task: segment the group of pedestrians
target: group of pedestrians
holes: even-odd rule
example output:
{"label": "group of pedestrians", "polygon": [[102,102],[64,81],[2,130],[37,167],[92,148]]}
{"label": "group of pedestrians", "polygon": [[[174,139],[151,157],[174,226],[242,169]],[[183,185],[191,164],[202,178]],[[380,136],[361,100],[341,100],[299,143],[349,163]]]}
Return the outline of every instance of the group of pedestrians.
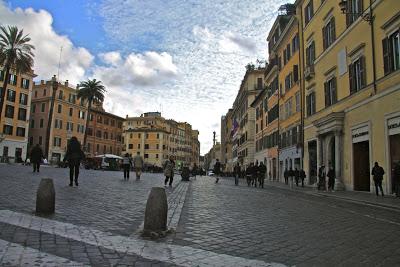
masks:
{"label": "group of pedestrians", "polygon": [[318,171],[318,180],[317,189],[322,191],[326,191],[327,189],[326,182],[326,178],[328,178],[328,191],[334,192],[334,189],[336,176],[334,168],[331,165],[328,171],[327,173],[324,165],[321,165]]}
{"label": "group of pedestrians", "polygon": [[140,152],[137,152],[136,156],[132,159],[131,157],[127,152],[124,156],[122,160],[122,164],[124,175],[124,180],[129,180],[130,176],[130,171],[133,166],[136,176],[136,180],[140,180],[142,170],[144,165],[144,161],[142,157],[140,156]]}
{"label": "group of pedestrians", "polygon": [[289,169],[286,168],[283,175],[284,175],[285,183],[285,184],[290,186],[290,188],[293,188],[294,186],[294,182],[295,182],[297,187],[298,187],[300,182],[301,182],[301,186],[304,187],[304,181],[306,177],[305,171],[302,169],[297,169],[297,166],[294,170],[290,167]]}

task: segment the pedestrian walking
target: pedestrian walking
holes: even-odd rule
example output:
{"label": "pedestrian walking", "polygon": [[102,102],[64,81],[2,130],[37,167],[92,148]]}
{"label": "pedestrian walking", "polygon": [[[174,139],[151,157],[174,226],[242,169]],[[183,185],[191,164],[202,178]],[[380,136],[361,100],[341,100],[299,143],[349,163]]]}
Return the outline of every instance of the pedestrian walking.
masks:
{"label": "pedestrian walking", "polygon": [[123,158],[122,161],[123,170],[124,174],[124,180],[129,180],[131,165],[132,167],[132,160],[128,153],[126,153]]}
{"label": "pedestrian walking", "polygon": [[67,161],[70,170],[69,175],[70,178],[70,182],[69,186],[73,186],[73,181],[75,181],[75,186],[78,186],[78,181],[80,164],[81,160],[85,158],[84,152],[82,151],[81,146],[81,145],[75,136],[73,136],[70,140],[68,145],[67,147],[67,151],[64,158],[64,162]]}
{"label": "pedestrian walking", "polygon": [[33,172],[39,172],[40,170],[40,165],[43,158],[44,158],[43,151],[40,146],[39,144],[35,144],[37,145],[31,150],[30,159],[31,157],[31,162],[33,166]]}
{"label": "pedestrian walking", "polygon": [[373,176],[374,184],[375,182],[376,195],[379,196],[379,194],[378,187],[380,190],[383,198],[384,195],[382,186],[383,176],[385,174],[384,169],[380,166],[379,166],[378,162],[375,162],[375,164],[373,168],[371,173]]}
{"label": "pedestrian walking", "polygon": [[395,165],[393,173],[393,180],[395,188],[395,191],[396,197],[400,197],[400,161],[398,161]]}
{"label": "pedestrian walking", "polygon": [[287,168],[285,168],[284,174],[285,184],[288,185],[288,183],[289,173]]}
{"label": "pedestrian walking", "polygon": [[257,160],[254,165],[253,167],[252,174],[252,185],[254,185],[254,187],[257,187],[257,182],[259,174],[259,165],[258,160]]}
{"label": "pedestrian walking", "polygon": [[299,176],[302,184],[302,187],[304,187],[304,179],[306,178],[306,174],[304,170],[302,168],[299,172]]}
{"label": "pedestrian walking", "polygon": [[297,170],[297,166],[294,171],[294,174],[296,186],[297,187],[299,186],[300,174],[298,168]]}
{"label": "pedestrian walking", "polygon": [[133,162],[135,172],[136,176],[136,180],[140,180],[141,175],[143,166],[144,164],[143,158],[140,156],[140,152],[137,152],[137,155],[134,157]]}
{"label": "pedestrian walking", "polygon": [[288,172],[289,182],[289,186],[292,190],[294,186],[294,172],[292,168],[291,166]]}
{"label": "pedestrian walking", "polygon": [[249,187],[251,185],[253,170],[254,164],[251,162],[249,166],[247,167],[245,172],[246,178],[246,180]]}
{"label": "pedestrian walking", "polygon": [[326,177],[325,166],[323,165],[321,166],[320,166],[318,174],[319,181],[318,184],[318,190],[321,190],[326,191]]}
{"label": "pedestrian walking", "polygon": [[258,167],[259,171],[259,186],[262,188],[264,188],[264,183],[266,172],[266,166],[262,163],[264,162],[260,162],[259,169]]}
{"label": "pedestrian walking", "polygon": [[195,162],[192,168],[192,175],[196,180],[196,176],[198,172],[198,168]]}
{"label": "pedestrian walking", "polygon": [[169,156],[171,157],[165,161],[163,165],[163,168],[165,179],[164,183],[166,187],[169,181],[169,186],[172,186],[174,174],[175,162],[173,156]]}
{"label": "pedestrian walking", "polygon": [[221,173],[221,162],[220,164],[219,159],[216,159],[216,163],[214,164],[213,171],[216,178],[215,184],[216,183],[220,182],[219,181],[219,177]]}
{"label": "pedestrian walking", "polygon": [[334,191],[335,179],[336,177],[335,172],[332,166],[331,166],[327,174],[328,180],[328,190],[333,192]]}
{"label": "pedestrian walking", "polygon": [[241,171],[240,165],[238,161],[234,167],[234,171],[235,185],[238,186],[239,182],[239,178]]}

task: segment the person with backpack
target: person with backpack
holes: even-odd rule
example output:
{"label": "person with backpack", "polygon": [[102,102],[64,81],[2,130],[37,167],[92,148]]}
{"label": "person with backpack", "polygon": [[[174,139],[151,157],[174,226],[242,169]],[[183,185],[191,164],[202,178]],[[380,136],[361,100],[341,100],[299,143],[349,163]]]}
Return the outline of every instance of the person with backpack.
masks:
{"label": "person with backpack", "polygon": [[129,180],[130,173],[130,169],[132,165],[132,161],[130,155],[129,157],[129,153],[126,153],[123,158],[122,160],[122,164],[124,175],[124,180]]}
{"label": "person with backpack", "polygon": [[379,166],[378,162],[375,162],[375,164],[373,168],[371,173],[373,176],[374,184],[375,182],[376,195],[379,196],[379,194],[378,187],[380,190],[383,198],[384,195],[382,186],[383,176],[385,174],[384,169],[380,166]]}
{"label": "person with backpack", "polygon": [[70,140],[67,149],[67,151],[64,158],[64,162],[67,160],[70,171],[70,182],[69,186],[73,187],[73,181],[75,181],[75,186],[78,186],[78,181],[80,164],[81,160],[85,158],[84,152],[82,151],[81,146],[81,145],[75,136],[73,136]]}

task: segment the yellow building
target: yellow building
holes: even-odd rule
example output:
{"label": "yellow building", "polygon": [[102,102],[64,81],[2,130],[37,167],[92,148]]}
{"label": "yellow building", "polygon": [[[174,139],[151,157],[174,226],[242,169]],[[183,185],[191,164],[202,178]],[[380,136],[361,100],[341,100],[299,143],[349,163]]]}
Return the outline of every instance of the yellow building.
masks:
{"label": "yellow building", "polygon": [[173,120],[167,120],[161,116],[161,112],[150,112],[142,114],[140,117],[126,117],[123,127],[123,153],[128,153],[134,156],[138,151],[144,159],[145,164],[161,167],[164,161],[171,156],[174,156],[178,168],[185,164],[189,165],[198,164],[199,160],[200,143],[198,141],[198,130],[192,130],[191,125],[185,122],[177,122]]}
{"label": "yellow building", "polygon": [[246,72],[235,100],[232,108],[233,110],[233,123],[235,129],[233,136],[233,143],[232,150],[233,164],[239,162],[241,166],[246,167],[251,163],[254,162],[255,150],[255,111],[251,104],[259,93],[263,90],[264,84],[263,77],[264,79],[264,68],[254,68],[254,66],[248,65]]}
{"label": "yellow building", "polygon": [[229,109],[226,115],[222,116],[221,119],[221,156],[220,160],[221,162],[225,167],[225,171],[227,172],[231,172],[233,171],[232,150],[232,132],[233,128],[232,121],[232,116],[233,110]]}
{"label": "yellow building", "polygon": [[[10,76],[2,112],[0,120],[0,128],[2,132],[0,135],[0,161],[18,162],[25,160],[28,152],[28,137],[31,97],[32,88],[33,84],[32,80],[34,76],[33,72],[20,75],[16,75],[16,72],[11,71]],[[0,69],[0,85],[3,86],[5,71]],[[0,87],[0,94],[4,89]]]}
{"label": "yellow building", "polygon": [[300,35],[302,55],[301,59],[304,72],[305,109],[304,132],[304,166],[310,185],[316,181],[317,168],[322,165],[331,166],[335,169],[338,187],[342,185],[349,190],[374,191],[372,178],[370,174],[374,162],[378,162],[385,170],[383,185],[386,193],[392,193],[393,184],[392,177],[393,163],[400,160],[400,35],[400,2],[396,0],[373,0],[371,8],[368,0],[351,0],[343,1],[347,6],[347,12],[353,12],[348,15],[342,14],[338,1],[296,0],[298,18],[300,22]]}
{"label": "yellow building", "polygon": [[[77,137],[80,142],[83,142],[87,112],[87,107],[82,101],[77,99],[77,89],[70,87],[67,79],[64,83],[59,83],[55,98],[52,124],[49,141],[48,161],[57,162],[63,159],[66,151],[68,140],[73,136]],[[29,135],[29,147],[38,144],[42,147],[45,155],[46,130],[49,118],[49,113],[52,95],[52,80],[46,81],[43,80],[39,83],[34,85],[33,91]]]}
{"label": "yellow building", "polygon": [[284,12],[285,20],[288,21],[281,29],[281,33],[272,51],[278,56],[279,75],[278,73],[279,88],[279,177],[280,181],[284,179],[283,175],[285,169],[301,169],[301,162],[302,156],[300,134],[302,129],[301,124],[301,97],[299,73],[300,58],[299,53],[300,43],[299,45],[298,21],[295,15],[295,6],[288,4],[280,7],[280,12]]}

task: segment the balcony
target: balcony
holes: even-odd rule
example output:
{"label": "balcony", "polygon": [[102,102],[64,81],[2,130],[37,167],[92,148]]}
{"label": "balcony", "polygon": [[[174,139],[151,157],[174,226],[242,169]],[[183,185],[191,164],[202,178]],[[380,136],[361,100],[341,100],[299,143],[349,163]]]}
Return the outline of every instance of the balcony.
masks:
{"label": "balcony", "polygon": [[305,79],[308,81],[315,77],[314,65],[308,65],[310,66],[306,66],[305,69],[304,73]]}

